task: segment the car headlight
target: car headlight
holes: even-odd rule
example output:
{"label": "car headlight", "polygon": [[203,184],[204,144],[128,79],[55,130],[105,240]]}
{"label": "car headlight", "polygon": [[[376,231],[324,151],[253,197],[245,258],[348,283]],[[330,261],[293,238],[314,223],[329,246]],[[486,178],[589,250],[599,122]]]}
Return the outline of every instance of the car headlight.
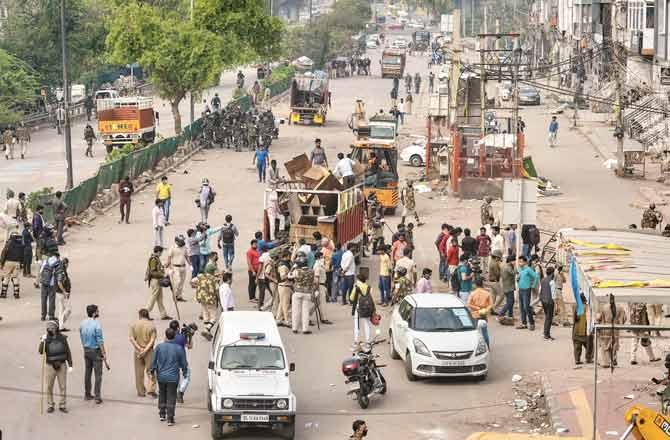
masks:
{"label": "car headlight", "polygon": [[483,337],[480,336],[476,351],[475,352],[475,356],[478,356],[483,354],[487,352],[488,348],[485,341],[484,341]]}
{"label": "car headlight", "polygon": [[228,398],[223,400],[223,407],[229,409],[233,407],[234,403],[232,399]]}
{"label": "car headlight", "polygon": [[282,409],[286,409],[288,406],[288,401],[285,399],[280,399],[276,401],[276,404],[277,408]]}
{"label": "car headlight", "polygon": [[415,338],[413,341],[414,348],[416,353],[425,356],[431,357],[432,355],[431,353],[423,342],[418,339]]}

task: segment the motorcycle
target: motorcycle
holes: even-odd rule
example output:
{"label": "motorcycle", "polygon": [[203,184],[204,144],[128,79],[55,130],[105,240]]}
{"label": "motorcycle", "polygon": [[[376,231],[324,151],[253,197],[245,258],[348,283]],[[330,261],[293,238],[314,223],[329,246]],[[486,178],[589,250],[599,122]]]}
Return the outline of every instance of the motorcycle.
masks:
{"label": "motorcycle", "polygon": [[373,347],[378,344],[385,342],[385,339],[378,340],[376,335],[371,344],[366,344],[365,348],[361,347],[354,353],[352,357],[344,360],[342,364],[342,371],[346,379],[344,384],[349,384],[352,388],[348,391],[347,395],[351,395],[358,403],[362,409],[368,408],[370,401],[370,397],[376,394],[383,395],[387,393],[388,389],[387,383],[380,369],[386,365],[377,365],[376,360],[379,356],[373,353]]}

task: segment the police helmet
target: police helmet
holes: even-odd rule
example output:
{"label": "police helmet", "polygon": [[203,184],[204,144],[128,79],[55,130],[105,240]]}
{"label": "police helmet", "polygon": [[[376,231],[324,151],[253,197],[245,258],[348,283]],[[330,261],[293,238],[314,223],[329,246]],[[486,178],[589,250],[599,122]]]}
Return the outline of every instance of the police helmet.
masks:
{"label": "police helmet", "polygon": [[395,270],[395,271],[398,276],[403,277],[407,275],[407,270],[406,268],[402,266],[398,266]]}
{"label": "police helmet", "polygon": [[307,257],[304,252],[298,252],[295,258],[295,264],[299,267],[306,267],[307,265]]}

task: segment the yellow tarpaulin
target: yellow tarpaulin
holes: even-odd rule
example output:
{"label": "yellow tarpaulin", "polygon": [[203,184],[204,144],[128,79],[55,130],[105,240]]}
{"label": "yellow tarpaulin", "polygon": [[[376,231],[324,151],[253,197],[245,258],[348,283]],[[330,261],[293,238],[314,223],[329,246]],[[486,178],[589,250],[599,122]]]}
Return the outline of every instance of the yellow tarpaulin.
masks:
{"label": "yellow tarpaulin", "polygon": [[616,244],[611,243],[605,244],[599,244],[580,240],[574,239],[570,239],[569,242],[578,246],[597,249],[603,249],[618,250],[629,251],[631,250]]}
{"label": "yellow tarpaulin", "polygon": [[575,250],[573,253],[578,256],[617,256],[630,255],[630,251],[622,250],[599,250],[587,251]]}
{"label": "yellow tarpaulin", "polygon": [[655,288],[670,288],[670,280],[657,279],[659,280],[643,281],[627,281],[605,280],[600,280],[593,283],[593,288],[642,288],[646,287]]}

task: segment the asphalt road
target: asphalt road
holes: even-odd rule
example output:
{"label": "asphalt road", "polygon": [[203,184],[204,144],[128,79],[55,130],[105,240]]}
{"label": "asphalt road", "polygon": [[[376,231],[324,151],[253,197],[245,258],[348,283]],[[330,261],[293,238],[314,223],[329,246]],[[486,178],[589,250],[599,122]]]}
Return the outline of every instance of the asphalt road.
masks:
{"label": "asphalt road", "polygon": [[[76,228],[70,235],[63,254],[70,258],[73,283],[73,315],[69,327],[76,330],[87,303],[98,303],[112,370],[104,373],[102,406],[83,401],[83,355],[77,332],[70,333],[75,370],[69,377],[69,415],[39,415],[40,359],[36,348],[44,327],[39,320],[39,293],[24,279],[22,298],[1,300],[3,350],[0,359],[4,374],[0,378],[0,427],[8,439],[32,439],[47,435],[50,440],[83,440],[95,436],[135,439],[209,439],[209,417],[205,406],[208,345],[200,336],[188,357],[194,376],[184,404],[177,408],[177,425],[170,428],[158,421],[155,400],[136,397],[133,379],[132,350],[127,338],[128,326],[145,303],[149,292],[142,278],[152,245],[151,210],[153,194],[144,190],[133,199],[132,225],[118,225],[116,209],[96,219],[93,226]],[[291,380],[298,399],[297,439],[347,439],[353,419],[362,418],[369,422],[369,438],[410,439],[464,439],[470,432],[486,430],[488,425],[515,426],[509,401],[512,397],[511,378],[516,372],[525,376],[539,371],[571,367],[570,329],[555,329],[556,342],[543,342],[540,332],[523,332],[491,324],[492,354],[490,376],[482,383],[466,380],[430,380],[408,383],[400,361],[390,361],[385,345],[380,350],[389,386],[389,394],[372,402],[368,410],[360,410],[355,402],[348,399],[340,367],[352,340],[351,308],[328,304],[326,311],[335,324],[306,337],[281,330],[290,360],[298,366]],[[246,277],[243,256],[247,244],[261,223],[263,187],[258,182],[252,166],[252,152],[211,151],[203,152],[169,176],[174,186],[173,218],[166,235],[169,242],[200,218],[193,202],[202,177],[208,177],[219,195],[210,213],[211,224],[220,224],[226,214],[231,213],[241,232],[236,251],[234,288],[238,309],[251,308],[246,299]],[[614,215],[633,215],[626,210],[607,207],[597,201],[628,194],[629,185],[618,185],[576,135],[561,135],[558,149],[550,151],[543,145],[546,116],[541,108],[524,111],[531,151],[541,172],[557,181],[570,194],[544,207],[566,227],[572,218],[615,223]],[[314,137],[321,137],[332,165],[338,151],[346,152],[353,138],[345,124],[357,96],[365,100],[369,113],[389,106],[390,79],[381,80],[375,58],[372,76],[332,80],[332,108],[325,127],[281,126],[280,138],[271,147],[271,154],[279,163],[311,149]],[[478,227],[479,205],[436,196],[418,198],[418,208],[427,223],[416,232],[418,267],[436,267],[433,240],[443,220]],[[192,288],[186,287],[188,301],[179,307],[185,320],[197,322],[199,307],[192,300]],[[402,132],[425,134],[423,117],[411,115]],[[410,57],[408,71],[426,73],[426,59]],[[373,258],[363,263],[370,266],[376,281],[377,263]],[[289,115],[285,102],[276,107],[277,115]],[[414,104],[425,108],[426,95],[422,95]],[[381,327],[385,334],[389,317],[385,313]],[[14,178],[29,172],[14,169]],[[166,322],[156,321],[161,335]],[[250,433],[242,438],[269,438]],[[416,171],[402,166],[403,175]],[[446,288],[435,281],[436,290]]]}
{"label": "asphalt road", "polygon": [[[64,137],[58,135],[56,129],[50,126],[44,126],[30,134],[32,139],[25,159],[6,160],[4,156],[0,157],[0,202],[5,203],[5,188],[11,188],[17,193],[21,191],[27,194],[45,187],[52,187],[56,190],[64,188],[66,179],[66,166]],[[105,145],[99,142],[94,143],[94,158],[89,158],[84,155],[86,145],[83,134],[87,121],[79,119],[71,126],[74,183],[76,184],[90,177],[96,173],[105,156]],[[211,101],[214,93],[218,93],[224,103],[231,99],[234,90],[237,71],[224,72],[218,86],[208,89],[200,100],[195,102],[195,118],[197,119],[204,108],[203,100]],[[174,136],[174,122],[169,102],[159,98],[154,98],[154,110],[159,112],[160,120],[157,130],[157,136],[168,137]],[[190,124],[189,98],[180,102],[180,112],[183,126]],[[251,86],[256,77],[256,69],[244,69],[245,78],[245,87]],[[92,119],[91,123],[97,135],[97,121]]]}

